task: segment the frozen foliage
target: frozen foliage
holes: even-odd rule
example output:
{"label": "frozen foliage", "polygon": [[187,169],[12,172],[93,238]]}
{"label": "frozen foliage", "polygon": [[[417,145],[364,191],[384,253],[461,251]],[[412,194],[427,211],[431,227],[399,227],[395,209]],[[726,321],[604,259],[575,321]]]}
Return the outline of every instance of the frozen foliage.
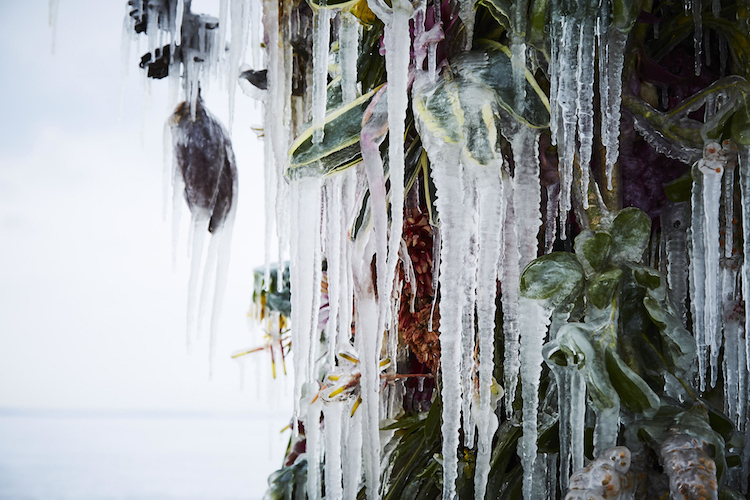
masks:
{"label": "frozen foliage", "polygon": [[[738,156],[733,142],[715,143],[729,133],[747,143],[744,109],[747,81],[735,74],[686,99],[687,76],[665,69],[671,48],[645,48],[629,39],[633,25],[653,24],[654,39],[672,4],[639,14],[631,2],[369,0],[361,2],[220,0],[218,18],[192,12],[190,0],[130,0],[125,32],[145,34],[148,50],[140,62],[150,78],[169,77],[182,102],[168,123],[175,163],[172,173],[174,227],[178,227],[182,193],[191,212],[188,324],[190,341],[210,317],[211,347],[223,291],[236,201],[236,167],[228,133],[206,109],[204,89],[220,73],[228,85],[230,130],[237,84],[263,105],[266,272],[255,288],[259,298],[290,292],[290,306],[283,310],[257,300],[268,329],[272,355],[284,357],[291,338],[294,373],[294,445],[287,464],[296,479],[285,495],[334,498],[381,498],[398,485],[404,497],[429,492],[447,499],[522,494],[525,500],[555,498],[560,490],[570,499],[634,498],[644,469],[619,442],[655,450],[665,473],[661,491],[694,498],[717,498],[721,468],[732,468],[722,482],[747,489],[734,462],[750,468],[750,446],[742,451],[739,436],[671,426],[676,409],[690,405],[703,419],[705,392],[722,385],[724,410],[737,430],[747,432],[750,349],[747,302],[750,271],[743,257],[750,249],[750,152],[740,143]],[[692,165],[692,179],[679,179],[670,200],[649,208],[662,219],[652,228],[645,213],[621,207],[623,173],[638,152],[634,128],[656,152]],[[745,57],[714,24],[726,9],[716,0],[709,10],[695,0],[678,9],[695,32],[687,42],[698,74],[722,73]],[[395,465],[407,452],[399,448],[410,425],[427,441],[438,435],[430,452],[419,450],[406,464],[421,464],[411,486]],[[404,211],[425,215],[421,234],[404,225]],[[595,460],[583,468],[586,431],[592,427]],[[695,352],[684,326],[689,321],[697,347],[697,374],[691,363]],[[432,354],[434,366],[414,356],[415,346]],[[659,185],[644,163],[642,185]],[[440,406],[440,419],[424,415],[432,404]],[[721,420],[712,407],[704,420]],[[288,284],[281,264],[289,256]],[[538,275],[545,262],[559,266]],[[52,25],[58,2],[50,1]],[[685,101],[673,109],[676,94]]]}

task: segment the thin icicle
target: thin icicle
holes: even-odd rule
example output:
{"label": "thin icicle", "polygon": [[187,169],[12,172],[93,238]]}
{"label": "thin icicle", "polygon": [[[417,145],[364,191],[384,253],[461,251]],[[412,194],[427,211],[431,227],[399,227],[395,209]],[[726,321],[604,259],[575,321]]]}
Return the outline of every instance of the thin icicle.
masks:
{"label": "thin icicle", "polygon": [[[360,484],[362,473],[363,430],[362,425],[362,420],[363,410],[357,409],[346,424],[342,426],[343,432],[343,442],[347,444],[343,448],[343,500],[356,500],[360,489]],[[352,405],[348,405],[345,409],[343,418],[347,418],[350,414]]]}
{"label": "thin icicle", "polygon": [[697,178],[693,184],[691,196],[691,205],[692,211],[691,216],[689,256],[690,262],[690,295],[691,313],[693,324],[693,332],[695,337],[698,357],[699,387],[702,392],[706,387],[706,380],[705,376],[708,364],[708,347],[706,339],[705,318],[705,275],[704,222],[702,186],[702,178]]}
{"label": "thin icicle", "polygon": [[[700,162],[698,168],[703,177],[702,182],[702,198],[704,221],[705,281],[705,296],[704,323],[706,340],[709,347],[710,363],[710,385],[714,387],[718,374],[718,368],[719,350],[721,346],[720,336],[721,334],[719,284],[718,280],[720,275],[719,258],[719,213],[724,163],[721,159],[714,159],[709,157]],[[718,154],[718,143],[714,146],[707,145],[705,149],[711,155],[713,146]]]}
{"label": "thin icicle", "polygon": [[616,29],[608,31],[607,40],[607,73],[608,89],[607,94],[608,98],[604,120],[607,129],[606,140],[603,144],[606,150],[606,166],[607,190],[612,190],[614,166],[619,159],[619,145],[621,110],[622,79],[625,51],[628,35]]}
{"label": "thin icicle", "polygon": [[208,232],[209,218],[202,215],[194,215],[191,222],[191,240],[190,249],[191,267],[188,285],[187,320],[187,337],[186,341],[189,350],[193,338],[197,338],[199,329],[198,320],[198,310],[199,288],[204,244],[206,236]]}
{"label": "thin icicle", "polygon": [[[307,455],[307,495],[310,500],[320,500],[322,496],[321,465],[321,458],[323,450],[321,435],[321,429],[320,420],[322,408],[322,402],[319,397],[317,401],[307,403],[307,415],[305,421],[306,453]],[[310,390],[306,392],[314,393],[315,384],[310,384]]]}
{"label": "thin icicle", "polygon": [[459,16],[465,28],[465,44],[464,49],[467,51],[471,50],[473,44],[475,19],[476,15],[474,7],[474,0],[459,0]]}
{"label": "thin icicle", "polygon": [[504,248],[504,264],[501,270],[503,325],[505,358],[504,359],[504,367],[506,398],[505,406],[508,418],[512,415],[520,368],[519,346],[520,334],[518,322],[518,310],[520,275],[520,257],[515,228],[515,214],[513,205],[514,195],[514,188],[511,183],[505,183],[506,212],[503,231],[505,237]]}
{"label": "thin icicle", "polygon": [[[229,115],[228,126],[231,131],[234,117],[235,99],[235,92],[238,84],[238,80],[240,65],[244,58],[247,42],[250,11],[250,0],[231,0],[231,34],[229,60],[228,82],[227,82],[229,94]],[[220,36],[219,41],[224,42]]]}
{"label": "thin icicle", "polygon": [[330,42],[331,11],[324,6],[323,8],[315,9],[313,13],[313,68],[312,111],[313,143],[319,143],[323,140],[326,109],[326,92],[328,72],[328,61]]}
{"label": "thin icicle", "polygon": [[344,413],[344,403],[340,401],[333,401],[325,404],[323,409],[325,430],[325,482],[326,498],[331,499],[339,499],[343,498],[342,469],[342,423],[348,425],[349,416]]}
{"label": "thin icicle", "polygon": [[295,408],[295,415],[299,416],[300,406],[304,384],[311,381],[314,367],[310,361],[315,359],[318,311],[315,306],[319,303],[320,291],[320,247],[319,243],[321,203],[321,181],[317,176],[292,180],[291,200],[292,204],[292,221],[294,233],[290,274],[291,286],[292,320],[291,331],[292,343],[295,347],[294,362],[295,382],[294,386]]}
{"label": "thin icicle", "polygon": [[468,245],[464,253],[464,272],[462,278],[464,289],[462,319],[461,348],[461,379],[463,391],[462,408],[464,441],[467,446],[474,446],[475,417],[474,400],[473,394],[475,385],[475,361],[474,357],[476,328],[475,320],[476,304],[477,278],[476,272],[478,255],[480,251],[478,228],[478,198],[477,187],[474,173],[470,167],[466,167],[463,172],[464,197],[461,204],[466,212],[466,241]]}
{"label": "thin icicle", "polygon": [[571,194],[573,179],[573,168],[576,151],[577,101],[577,92],[575,78],[577,71],[577,60],[579,37],[575,30],[576,21],[564,17],[562,28],[562,39],[560,51],[560,62],[558,70],[558,82],[557,96],[562,124],[562,131],[558,131],[558,135],[562,135],[562,140],[558,137],[561,152],[559,169],[560,173],[561,194],[560,201],[561,238],[566,240],[565,227],[562,221],[567,220],[568,214],[572,207]]}
{"label": "thin icicle", "polygon": [[579,37],[577,78],[578,139],[580,144],[579,153],[579,163],[581,170],[581,182],[580,191],[584,209],[588,209],[588,198],[590,163],[592,153],[594,134],[594,106],[593,108],[595,65],[595,29],[594,22],[590,17],[586,17],[581,24]]}
{"label": "thin icicle", "polygon": [[342,203],[343,199],[343,188],[344,176],[338,175],[328,181],[326,188],[326,203],[328,218],[325,229],[326,235],[326,254],[329,302],[330,306],[328,321],[326,326],[327,356],[329,366],[334,368],[339,324],[339,313],[342,287],[342,270],[341,261],[343,257],[344,243],[340,240],[346,235],[342,231],[343,225],[342,221],[343,215]]}
{"label": "thin icicle", "polygon": [[544,220],[545,229],[544,232],[544,254],[552,252],[553,246],[557,237],[557,228],[559,205],[560,184],[558,183],[547,186],[546,191],[547,196],[546,209],[546,216]]}
{"label": "thin icicle", "polygon": [[521,458],[524,471],[523,484],[523,499],[528,500],[542,498],[534,488],[534,467],[537,457],[537,452],[539,389],[543,358],[541,352],[553,310],[539,301],[522,297],[519,301],[519,330],[523,332],[520,341],[520,349],[523,407],[523,433],[520,444]]}
{"label": "thin icicle", "polygon": [[515,106],[519,113],[523,113],[525,109],[526,93],[526,47],[523,36],[514,35],[511,44],[511,61],[513,82],[515,97]]}
{"label": "thin icicle", "polygon": [[57,23],[60,0],[49,0],[49,4],[48,8],[49,12],[49,18],[48,23],[51,30],[51,51],[53,55],[55,52],[56,41]]}
{"label": "thin icicle", "polygon": [[515,220],[514,229],[520,257],[519,264],[520,271],[538,256],[538,235],[542,224],[541,215],[541,196],[539,150],[539,132],[526,126],[521,125],[518,131],[514,133],[510,141],[515,165],[514,178],[513,201]]}
{"label": "thin icicle", "polygon": [[694,22],[694,56],[695,66],[694,70],[696,76],[700,76],[702,68],[702,61],[701,57],[702,53],[702,36],[703,32],[702,21],[702,14],[703,0],[693,0],[691,3],[693,22]]}
{"label": "thin icicle", "polygon": [[359,411],[363,412],[362,421],[363,464],[367,499],[377,499],[380,486],[379,476],[380,466],[379,409],[379,358],[382,335],[377,329],[378,321],[378,308],[372,281],[367,276],[369,272],[369,264],[363,264],[364,271],[360,274],[355,306],[356,318],[356,330],[355,337],[357,344],[357,349],[360,355],[361,378],[360,382],[362,403]]}
{"label": "thin icicle", "polygon": [[[742,211],[743,251],[742,276],[742,294],[746,311],[750,311],[750,264],[747,257],[750,255],[750,146],[738,144],[740,172],[740,179]],[[747,370],[750,371],[750,314],[745,314],[745,357]]]}
{"label": "thin icicle", "polygon": [[479,353],[478,359],[479,373],[479,406],[477,414],[477,450],[475,476],[474,480],[475,498],[484,499],[489,472],[493,437],[498,426],[498,421],[494,411],[499,394],[493,398],[494,345],[497,284],[498,274],[497,262],[501,260],[503,245],[502,222],[505,218],[505,198],[503,194],[502,173],[498,165],[497,170],[486,167],[480,167],[477,173],[477,184],[479,191],[479,246],[480,250],[477,267],[477,300],[476,298]]}
{"label": "thin icicle", "polygon": [[359,24],[355,16],[348,10],[343,10],[340,15],[339,51],[342,79],[341,84],[342,90],[343,102],[349,102],[355,100],[357,93],[357,60],[359,37]]}

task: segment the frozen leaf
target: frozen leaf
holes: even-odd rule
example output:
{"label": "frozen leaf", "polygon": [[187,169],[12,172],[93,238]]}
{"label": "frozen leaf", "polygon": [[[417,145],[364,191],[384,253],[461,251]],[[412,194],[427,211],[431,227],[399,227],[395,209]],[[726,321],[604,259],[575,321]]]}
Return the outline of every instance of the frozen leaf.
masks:
{"label": "frozen leaf", "polygon": [[599,309],[603,309],[610,305],[615,292],[620,282],[623,272],[618,268],[614,268],[601,273],[596,274],[589,283],[588,290],[588,297],[592,304]]}
{"label": "frozen leaf", "polygon": [[609,233],[602,231],[595,232],[590,230],[584,230],[576,237],[574,245],[576,255],[587,276],[592,276],[595,272],[602,271],[608,262],[612,246],[612,238]]}
{"label": "frozen leaf", "polygon": [[580,264],[572,254],[560,252],[556,252],[543,256],[531,262],[523,272],[520,283],[521,294],[526,298],[548,301],[553,307],[572,300],[581,293],[584,281],[583,270]]}
{"label": "frozen leaf", "polygon": [[613,347],[608,347],[605,352],[606,363],[609,379],[620,397],[621,402],[630,410],[634,412],[648,415],[656,412],[660,405],[660,398],[639,375],[634,372],[622,359]]}
{"label": "frozen leaf", "polygon": [[614,219],[609,231],[612,236],[612,260],[619,262],[640,262],[641,258],[650,238],[651,226],[651,220],[644,212],[636,208],[624,208]]}

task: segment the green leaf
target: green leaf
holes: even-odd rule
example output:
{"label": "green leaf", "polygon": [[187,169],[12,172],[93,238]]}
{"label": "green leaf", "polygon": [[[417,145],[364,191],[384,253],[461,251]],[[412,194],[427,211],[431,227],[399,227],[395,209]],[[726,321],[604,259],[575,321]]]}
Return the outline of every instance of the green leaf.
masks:
{"label": "green leaf", "polygon": [[614,268],[595,275],[589,283],[588,290],[588,297],[592,304],[599,309],[603,309],[610,305],[615,292],[619,284],[623,274],[622,270],[618,268]]}
{"label": "green leaf", "polygon": [[361,0],[328,0],[324,1],[318,0],[307,0],[307,2],[313,10],[326,9],[341,9],[350,8],[356,4]]}
{"label": "green leaf", "polygon": [[620,397],[621,402],[631,411],[648,415],[654,415],[660,406],[660,398],[641,377],[632,370],[620,357],[613,348],[607,347],[605,352],[607,371],[611,382]]}
{"label": "green leaf", "polygon": [[670,310],[666,308],[664,303],[661,303],[650,294],[643,298],[643,304],[652,322],[659,328],[662,340],[662,353],[670,368],[680,375],[684,375],[691,372],[695,357],[696,346],[694,337],[682,326],[682,321]]}
{"label": "green leaf", "polygon": [[613,221],[609,230],[613,240],[612,251],[612,257],[614,261],[621,262],[640,262],[644,251],[649,241],[651,229],[651,219],[642,211],[633,207],[629,207],[620,211]]}
{"label": "green leaf", "polygon": [[662,278],[659,272],[645,266],[633,266],[633,275],[637,283],[651,290],[656,290],[661,286]]}
{"label": "green leaf", "polygon": [[572,254],[563,252],[555,252],[543,256],[531,262],[523,272],[520,282],[520,291],[523,296],[531,299],[544,300],[554,307],[573,300],[582,292],[584,281],[583,269],[577,259]]}
{"label": "green leaf", "polygon": [[738,111],[735,113],[731,123],[731,132],[732,138],[736,144],[746,146],[750,145],[750,111],[747,107],[747,102],[745,101]]}
{"label": "green leaf", "polygon": [[676,203],[689,201],[690,200],[692,185],[692,176],[688,173],[671,182],[665,186],[665,193],[669,200]]}
{"label": "green leaf", "polygon": [[324,128],[324,137],[321,143],[315,144],[312,139],[313,131],[311,123],[299,136],[290,149],[290,163],[287,173],[288,177],[321,176],[327,176],[351,167],[362,161],[359,143],[363,115],[370,101],[379,88],[360,96],[355,100],[329,112],[326,116]]}
{"label": "green leaf", "polygon": [[612,238],[609,233],[602,231],[595,232],[590,230],[584,230],[575,239],[574,246],[575,254],[582,266],[587,277],[592,275],[604,269],[608,262],[612,245]]}

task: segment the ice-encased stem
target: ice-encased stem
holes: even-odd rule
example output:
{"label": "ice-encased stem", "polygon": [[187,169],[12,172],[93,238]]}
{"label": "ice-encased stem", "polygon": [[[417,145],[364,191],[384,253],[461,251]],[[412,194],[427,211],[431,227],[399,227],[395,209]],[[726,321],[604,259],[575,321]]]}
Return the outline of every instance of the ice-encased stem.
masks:
{"label": "ice-encased stem", "polygon": [[540,498],[534,487],[534,466],[537,456],[539,389],[543,358],[541,352],[546,337],[552,314],[552,309],[540,301],[522,297],[519,300],[519,329],[522,333],[520,340],[521,379],[522,387],[523,409],[523,433],[520,444],[521,458],[524,471],[523,484],[523,499],[532,500]]}

